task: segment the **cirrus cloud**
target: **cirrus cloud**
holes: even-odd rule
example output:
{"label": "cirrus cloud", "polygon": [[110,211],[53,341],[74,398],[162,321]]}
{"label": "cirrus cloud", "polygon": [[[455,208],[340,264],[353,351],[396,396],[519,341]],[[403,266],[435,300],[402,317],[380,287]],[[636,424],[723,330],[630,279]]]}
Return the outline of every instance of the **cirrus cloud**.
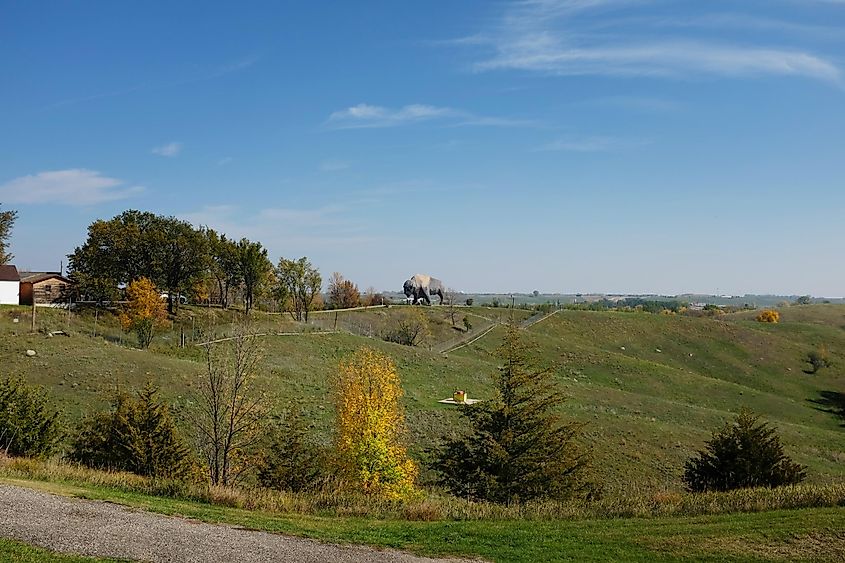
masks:
{"label": "cirrus cloud", "polygon": [[[766,38],[766,44],[756,43],[742,34],[731,40],[724,33],[689,39],[679,39],[672,28],[688,26],[687,20],[659,18],[630,18],[614,21],[616,30],[601,29],[609,23],[603,12],[638,9],[640,4],[654,4],[645,0],[525,0],[508,5],[497,23],[472,36],[452,41],[455,46],[478,48],[478,57],[471,67],[478,72],[513,70],[561,76],[635,76],[658,77],[743,77],[774,76],[807,78],[844,86],[843,72],[833,58],[821,55],[806,47],[779,46],[777,36]],[[784,27],[767,20],[759,24],[770,30]],[[657,20],[669,31],[661,31],[648,24]],[[744,18],[742,29],[749,29],[749,18]],[[659,3],[648,8],[660,10]],[[717,13],[710,18],[725,18]]]}
{"label": "cirrus cloud", "polygon": [[155,147],[151,149],[151,153],[159,156],[166,157],[175,157],[182,151],[183,147],[183,143],[174,141],[160,146]]}
{"label": "cirrus cloud", "polygon": [[412,104],[397,108],[391,108],[363,103],[341,110],[333,112],[324,124],[331,129],[351,129],[395,127],[437,120],[445,124],[457,126],[501,126],[505,127],[536,126],[534,121],[484,116],[480,116],[470,112],[450,107],[441,107],[423,104]]}
{"label": "cirrus cloud", "polygon": [[0,200],[10,203],[31,204],[90,205],[128,198],[141,192],[144,188],[140,186],[131,186],[122,180],[102,175],[100,172],[86,169],[67,169],[63,170],[41,172],[12,179],[0,185]]}

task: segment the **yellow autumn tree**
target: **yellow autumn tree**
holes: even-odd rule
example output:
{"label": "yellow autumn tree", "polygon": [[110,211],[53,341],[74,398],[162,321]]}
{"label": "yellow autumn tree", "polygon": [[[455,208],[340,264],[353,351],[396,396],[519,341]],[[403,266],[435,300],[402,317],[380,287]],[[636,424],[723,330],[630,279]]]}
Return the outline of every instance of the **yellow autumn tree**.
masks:
{"label": "yellow autumn tree", "polygon": [[405,422],[400,400],[403,393],[396,367],[392,360],[378,351],[365,347],[340,364],[335,386],[337,457],[346,478],[366,493],[394,500],[406,499],[419,494],[414,482],[419,471],[416,464],[409,458],[402,439],[405,431]]}
{"label": "yellow autumn tree", "polygon": [[160,298],[160,294],[151,280],[143,277],[130,283],[126,289],[128,302],[120,314],[120,322],[125,331],[136,333],[140,347],[145,349],[149,347],[153,337],[155,329],[167,325],[167,314],[165,304]]}
{"label": "yellow autumn tree", "polygon": [[772,310],[763,310],[756,318],[757,322],[774,323],[778,323],[780,319],[780,315],[778,311]]}

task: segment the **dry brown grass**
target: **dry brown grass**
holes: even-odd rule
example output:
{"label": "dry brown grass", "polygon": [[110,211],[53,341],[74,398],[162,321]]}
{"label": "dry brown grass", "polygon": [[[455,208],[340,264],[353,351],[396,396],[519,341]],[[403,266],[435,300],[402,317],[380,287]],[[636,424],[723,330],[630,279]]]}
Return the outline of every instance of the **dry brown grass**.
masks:
{"label": "dry brown grass", "polygon": [[341,516],[360,516],[425,521],[452,520],[527,520],[689,516],[768,511],[772,510],[845,506],[845,483],[831,484],[804,484],[774,489],[749,489],[720,493],[689,494],[675,491],[639,492],[629,495],[613,495],[588,503],[542,502],[511,506],[463,500],[431,490],[421,499],[400,503],[342,490],[336,483],[320,491],[308,493],[292,493],[256,487],[214,487],[207,484],[149,479],[129,473],[92,470],[78,465],[55,460],[44,461],[0,456],[0,478],[62,483],[83,487],[93,487],[172,498],[198,501],[220,506],[284,514],[307,514]]}

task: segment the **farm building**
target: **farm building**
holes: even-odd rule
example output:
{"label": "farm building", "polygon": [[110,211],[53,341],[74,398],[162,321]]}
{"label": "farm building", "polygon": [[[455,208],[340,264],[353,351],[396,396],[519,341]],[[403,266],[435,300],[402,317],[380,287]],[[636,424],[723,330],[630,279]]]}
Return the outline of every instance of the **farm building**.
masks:
{"label": "farm building", "polygon": [[0,305],[16,305],[19,303],[20,286],[20,277],[15,265],[0,265]]}
{"label": "farm building", "polygon": [[20,278],[20,305],[33,305],[46,306],[57,306],[67,304],[70,297],[70,292],[72,285],[72,281],[57,272],[22,272]]}

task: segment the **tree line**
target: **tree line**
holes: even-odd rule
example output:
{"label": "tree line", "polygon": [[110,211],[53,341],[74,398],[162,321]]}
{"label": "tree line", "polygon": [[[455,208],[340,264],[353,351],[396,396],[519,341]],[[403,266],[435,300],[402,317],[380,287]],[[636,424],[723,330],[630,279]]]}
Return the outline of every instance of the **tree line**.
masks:
{"label": "tree line", "polygon": [[[167,295],[168,312],[174,315],[184,295],[199,303],[215,303],[226,310],[238,299],[248,314],[261,298],[272,300],[299,321],[307,321],[311,311],[327,306],[322,297],[323,277],[307,257],[295,259],[280,258],[275,266],[268,257],[268,250],[259,242],[246,239],[233,240],[209,227],[196,228],[188,222],[175,217],[134,210],[128,210],[109,220],[98,220],[89,225],[86,241],[69,255],[69,275],[76,284],[76,292],[81,299],[102,302],[118,301],[124,297],[124,289],[134,281],[145,278]],[[354,307],[360,304],[373,304],[384,300],[371,288],[363,300],[356,285],[334,272],[329,283],[328,306],[336,308]]]}

